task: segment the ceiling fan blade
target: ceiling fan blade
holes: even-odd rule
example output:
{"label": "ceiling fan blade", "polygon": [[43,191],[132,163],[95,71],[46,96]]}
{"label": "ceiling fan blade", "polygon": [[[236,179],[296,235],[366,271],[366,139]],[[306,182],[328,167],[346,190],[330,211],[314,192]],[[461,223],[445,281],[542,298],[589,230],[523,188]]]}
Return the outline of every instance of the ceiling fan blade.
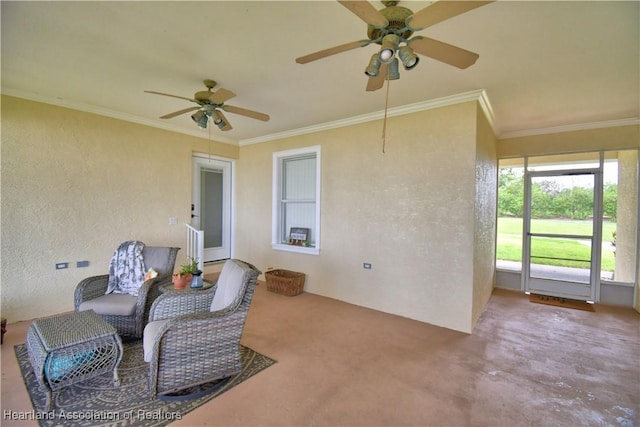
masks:
{"label": "ceiling fan blade", "polygon": [[461,69],[467,68],[475,63],[479,57],[478,54],[466,50],[428,37],[417,36],[409,41],[409,45],[414,51],[431,58],[451,65]]}
{"label": "ceiling fan blade", "polygon": [[370,3],[367,1],[360,0],[352,1],[343,1],[339,0],[338,2],[348,9],[369,25],[378,28],[385,28],[389,23],[385,17]]}
{"label": "ceiling fan blade", "polygon": [[352,42],[337,46],[327,49],[316,52],[296,59],[296,63],[303,64],[336,54],[357,48],[366,46],[372,42],[369,40],[361,40]]}
{"label": "ceiling fan blade", "polygon": [[217,108],[217,112],[223,120],[225,124],[225,126],[220,129],[223,131],[228,131],[233,129],[225,115],[218,109]]}
{"label": "ceiling fan blade", "polygon": [[221,104],[230,99],[236,96],[236,94],[228,90],[222,88],[213,93],[209,98],[209,100],[216,104]]}
{"label": "ceiling fan blade", "polygon": [[230,105],[225,105],[221,107],[225,111],[241,115],[259,120],[264,121],[269,121],[270,117],[269,115],[262,113]]}
{"label": "ceiling fan blade", "polygon": [[374,91],[382,88],[386,79],[387,75],[388,68],[388,64],[382,64],[380,68],[377,76],[371,77],[368,80],[366,91]]}
{"label": "ceiling fan blade", "polygon": [[159,118],[163,119],[167,119],[171,118],[187,113],[191,111],[197,110],[201,107],[192,107],[188,108],[171,113],[164,115]]}
{"label": "ceiling fan blade", "polygon": [[406,25],[414,31],[423,29],[459,15],[471,10],[493,2],[494,1],[471,1],[449,0],[440,0],[425,7],[407,18]]}
{"label": "ceiling fan blade", "polygon": [[185,100],[198,103],[197,102],[195,99],[185,97],[174,95],[163,93],[152,91],[143,91],[146,93],[154,94],[171,97]]}

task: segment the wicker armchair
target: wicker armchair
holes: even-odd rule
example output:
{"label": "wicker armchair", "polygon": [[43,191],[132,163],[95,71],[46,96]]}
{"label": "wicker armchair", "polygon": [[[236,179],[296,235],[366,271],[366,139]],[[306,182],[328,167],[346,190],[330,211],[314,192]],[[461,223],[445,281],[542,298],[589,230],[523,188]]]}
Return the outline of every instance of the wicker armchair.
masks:
{"label": "wicker armchair", "polygon": [[257,279],[261,272],[251,264],[238,260],[227,260],[215,286],[207,290],[193,291],[170,291],[159,296],[152,306],[149,321],[144,331],[144,360],[150,363],[149,387],[152,398],[173,393],[228,377],[241,371],[240,341]]}
{"label": "wicker armchair", "polygon": [[83,280],[77,285],[74,295],[74,306],[76,311],[92,309],[106,321],[115,327],[120,335],[141,338],[148,316],[151,305],[159,294],[158,286],[167,282],[171,282],[177,253],[180,248],[170,247],[149,247],[145,246],[142,252],[146,269],[152,268],[159,273],[156,278],[144,282],[138,292],[137,297],[125,294],[113,294],[105,295],[109,278],[108,274],[90,277]]}

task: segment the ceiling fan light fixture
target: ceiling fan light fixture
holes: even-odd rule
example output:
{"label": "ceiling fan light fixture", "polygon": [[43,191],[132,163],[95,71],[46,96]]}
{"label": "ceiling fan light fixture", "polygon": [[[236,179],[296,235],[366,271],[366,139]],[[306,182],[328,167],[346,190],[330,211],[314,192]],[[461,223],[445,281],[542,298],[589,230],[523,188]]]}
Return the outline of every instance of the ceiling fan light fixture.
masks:
{"label": "ceiling fan light fixture", "polygon": [[214,124],[216,124],[218,126],[222,123],[224,122],[222,118],[219,113],[215,110],[213,110],[211,114]]}
{"label": "ceiling fan light fixture", "polygon": [[409,46],[406,45],[401,47],[398,51],[398,55],[403,64],[405,70],[410,70],[414,68],[419,62],[419,57],[414,53],[413,49]]}
{"label": "ceiling fan light fixture", "polygon": [[394,51],[392,49],[386,48],[382,48],[379,53],[379,61],[382,63],[388,64],[392,59],[394,55]]}
{"label": "ceiling fan light fixture", "polygon": [[216,123],[217,127],[222,130],[225,130],[223,129],[227,126],[227,122],[226,124],[225,121],[221,119],[219,123]]}
{"label": "ceiling fan light fixture", "polygon": [[208,116],[207,115],[204,111],[200,110],[197,111],[197,112],[192,115],[191,116],[191,117],[196,124],[202,129],[206,129],[208,120]]}
{"label": "ceiling fan light fixture", "polygon": [[400,41],[400,39],[397,35],[393,34],[387,34],[382,40],[382,47],[379,53],[379,59],[381,63],[389,64],[393,60],[395,53]]}
{"label": "ceiling fan light fixture", "polygon": [[367,76],[374,77],[378,75],[381,64],[379,57],[380,56],[376,53],[371,56],[371,57],[368,65],[365,70],[365,73]]}
{"label": "ceiling fan light fixture", "polygon": [[390,80],[397,80],[400,78],[399,71],[399,62],[397,58],[393,58],[391,62],[388,67],[388,72],[387,79]]}

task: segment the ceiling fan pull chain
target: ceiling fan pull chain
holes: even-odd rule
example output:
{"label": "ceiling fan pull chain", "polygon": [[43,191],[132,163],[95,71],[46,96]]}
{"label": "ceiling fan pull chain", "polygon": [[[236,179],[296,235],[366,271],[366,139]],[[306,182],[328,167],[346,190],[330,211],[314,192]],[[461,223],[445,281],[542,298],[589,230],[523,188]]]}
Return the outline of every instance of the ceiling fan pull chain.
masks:
{"label": "ceiling fan pull chain", "polygon": [[382,137],[382,153],[385,154],[386,137],[386,133],[387,115],[388,107],[389,93],[390,79],[387,78],[386,81],[387,85],[386,96],[385,107],[383,124]]}
{"label": "ceiling fan pull chain", "polygon": [[[208,141],[209,145],[208,147],[209,155],[209,162],[211,162],[211,127],[209,127],[208,130]],[[209,118],[209,120],[213,120],[211,119]]]}

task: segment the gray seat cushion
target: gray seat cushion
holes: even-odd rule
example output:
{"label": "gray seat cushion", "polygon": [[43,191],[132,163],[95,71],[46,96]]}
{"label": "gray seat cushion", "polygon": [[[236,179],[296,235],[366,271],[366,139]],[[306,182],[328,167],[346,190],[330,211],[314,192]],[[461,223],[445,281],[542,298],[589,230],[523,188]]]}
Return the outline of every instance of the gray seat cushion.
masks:
{"label": "gray seat cushion", "polygon": [[78,311],[93,310],[98,314],[106,315],[129,316],[133,315],[136,311],[137,297],[127,294],[120,294],[110,293],[94,299],[88,300],[81,303],[78,308]]}
{"label": "gray seat cushion", "polygon": [[155,342],[156,336],[161,327],[170,320],[166,319],[164,320],[152,321],[146,325],[144,330],[143,337],[143,342],[144,362],[151,362],[152,351]]}

